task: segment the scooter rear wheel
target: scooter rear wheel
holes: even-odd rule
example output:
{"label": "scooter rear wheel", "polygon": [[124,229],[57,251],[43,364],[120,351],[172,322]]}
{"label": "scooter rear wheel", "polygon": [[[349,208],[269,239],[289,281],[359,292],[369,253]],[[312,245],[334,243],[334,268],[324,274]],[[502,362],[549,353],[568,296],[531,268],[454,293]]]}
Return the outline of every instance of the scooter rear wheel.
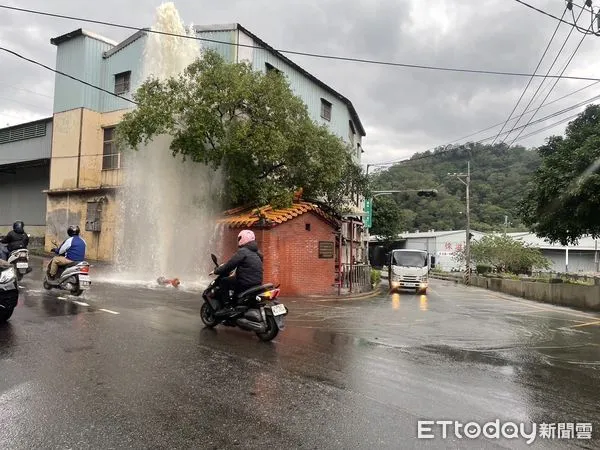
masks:
{"label": "scooter rear wheel", "polygon": [[200,311],[201,319],[205,326],[209,328],[213,328],[219,324],[215,316],[214,311],[208,303],[204,302],[202,306]]}
{"label": "scooter rear wheel", "polygon": [[265,342],[273,340],[279,333],[279,329],[277,325],[273,316],[267,314],[266,319],[268,329],[263,333],[256,333],[260,340]]}

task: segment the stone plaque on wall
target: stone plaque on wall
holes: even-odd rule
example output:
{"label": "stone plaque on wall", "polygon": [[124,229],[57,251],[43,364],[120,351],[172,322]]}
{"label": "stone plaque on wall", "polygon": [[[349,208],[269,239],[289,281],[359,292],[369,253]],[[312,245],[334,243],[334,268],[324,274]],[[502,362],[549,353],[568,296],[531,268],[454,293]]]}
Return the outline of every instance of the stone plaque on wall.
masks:
{"label": "stone plaque on wall", "polygon": [[333,259],[334,257],[334,242],[330,241],[319,241],[319,258],[322,259]]}

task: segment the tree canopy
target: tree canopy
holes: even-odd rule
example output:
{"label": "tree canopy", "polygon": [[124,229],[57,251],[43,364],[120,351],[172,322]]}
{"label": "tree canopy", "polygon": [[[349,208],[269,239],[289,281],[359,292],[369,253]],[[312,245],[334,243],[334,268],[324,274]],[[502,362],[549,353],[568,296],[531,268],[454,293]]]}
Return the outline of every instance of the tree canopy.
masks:
{"label": "tree canopy", "polygon": [[[549,269],[551,265],[549,260],[543,256],[540,250],[532,247],[514,239],[504,234],[494,234],[485,236],[471,244],[471,257],[477,266],[485,266],[499,272],[522,273],[528,273],[535,269]],[[464,250],[456,254],[456,259],[462,262],[466,259]]]}
{"label": "tree canopy", "polygon": [[291,202],[295,191],[302,189],[306,198],[320,199],[338,211],[342,206],[343,200],[366,189],[366,179],[360,167],[354,162],[350,148],[324,125],[320,125],[311,120],[306,107],[300,98],[294,95],[286,79],[274,70],[265,74],[255,71],[246,63],[229,64],[214,51],[206,51],[202,57],[188,67],[182,75],[166,80],[148,79],[133,96],[139,107],[127,114],[117,128],[117,138],[121,144],[137,150],[158,135],[167,134],[173,138],[170,148],[174,156],[180,155],[187,159],[225,170],[225,201],[229,206],[270,204],[283,207]]}
{"label": "tree canopy", "polygon": [[[448,173],[467,172],[467,161],[471,160],[471,227],[479,232],[505,231],[505,215],[508,220],[507,231],[522,231],[526,229],[518,214],[518,201],[523,198],[532,175],[539,166],[540,158],[536,152],[519,146],[510,148],[504,144],[489,145],[477,144],[468,144],[449,150],[443,148],[416,154],[409,160],[372,175],[372,190],[438,189],[438,197],[418,197],[415,192],[393,194],[392,199],[400,210],[400,231],[427,230],[449,230],[464,229],[466,225],[465,186]],[[380,222],[379,214],[384,212],[374,207],[373,216],[374,226]],[[382,215],[381,220],[387,220]]]}
{"label": "tree canopy", "polygon": [[520,211],[524,221],[538,236],[547,238],[552,242],[559,242],[563,245],[574,244],[584,235],[590,235],[595,238],[600,237],[600,175],[598,171],[600,164],[600,105],[591,105],[566,127],[565,137],[552,135],[538,151],[542,159],[541,165],[534,175],[531,189],[520,204]]}

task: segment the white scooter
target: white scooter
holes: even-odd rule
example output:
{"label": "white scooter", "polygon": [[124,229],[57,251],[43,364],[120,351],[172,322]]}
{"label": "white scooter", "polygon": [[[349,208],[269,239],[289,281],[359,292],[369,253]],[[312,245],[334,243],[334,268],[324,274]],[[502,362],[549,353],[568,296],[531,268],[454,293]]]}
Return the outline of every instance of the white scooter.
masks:
{"label": "white scooter", "polygon": [[8,263],[12,265],[15,269],[16,274],[18,281],[21,281],[24,275],[32,271],[32,270],[29,266],[29,253],[27,249],[18,249],[11,252],[8,258]]}
{"label": "white scooter", "polygon": [[[89,273],[90,265],[87,261],[83,261],[81,262],[74,262],[65,266],[60,266],[54,279],[49,279],[50,262],[44,275],[43,286],[46,290],[59,289],[69,291],[72,295],[79,296],[85,291],[89,289],[91,285],[91,281]],[[51,242],[58,248],[58,244],[54,241]],[[52,252],[56,253],[55,248]]]}

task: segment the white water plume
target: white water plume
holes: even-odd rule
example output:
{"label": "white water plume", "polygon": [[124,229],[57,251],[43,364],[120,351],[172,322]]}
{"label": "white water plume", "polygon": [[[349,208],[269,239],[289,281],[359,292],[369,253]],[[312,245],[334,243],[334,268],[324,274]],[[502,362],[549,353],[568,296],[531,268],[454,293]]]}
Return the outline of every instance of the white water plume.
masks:
{"label": "white water plume", "polygon": [[[155,280],[158,276],[175,277],[189,281],[204,277],[211,268],[210,251],[217,236],[213,218],[218,207],[214,200],[216,191],[222,183],[218,174],[207,166],[189,161],[183,162],[181,157],[174,158],[169,148],[172,141],[170,136],[160,135],[136,152],[127,152],[125,156],[124,187],[121,196],[121,209],[120,224],[117,231],[116,265],[117,277],[123,280]],[[178,75],[201,55],[199,41],[149,32],[144,52],[141,82],[151,76],[163,80]],[[175,34],[192,34],[185,28],[173,3],[166,3],[158,7],[153,29]]]}

